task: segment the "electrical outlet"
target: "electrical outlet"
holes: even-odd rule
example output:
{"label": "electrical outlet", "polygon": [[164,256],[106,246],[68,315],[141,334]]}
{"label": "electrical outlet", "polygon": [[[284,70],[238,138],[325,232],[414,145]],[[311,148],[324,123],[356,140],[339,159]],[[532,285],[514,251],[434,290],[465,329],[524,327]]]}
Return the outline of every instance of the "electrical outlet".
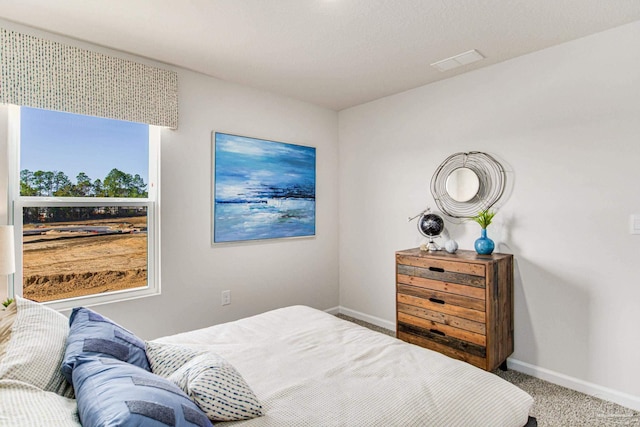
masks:
{"label": "electrical outlet", "polygon": [[226,291],[222,291],[221,298],[221,305],[227,305],[231,304],[231,291],[229,290],[224,290]]}

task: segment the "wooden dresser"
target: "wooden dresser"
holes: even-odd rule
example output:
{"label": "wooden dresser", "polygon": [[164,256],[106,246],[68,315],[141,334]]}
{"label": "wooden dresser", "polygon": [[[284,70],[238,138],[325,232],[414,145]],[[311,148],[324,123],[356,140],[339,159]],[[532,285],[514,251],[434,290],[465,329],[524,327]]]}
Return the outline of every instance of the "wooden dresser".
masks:
{"label": "wooden dresser", "polygon": [[498,367],[506,370],[506,359],[513,351],[513,256],[509,254],[478,255],[475,251],[458,250],[454,255],[444,251],[428,252],[416,248],[396,252],[396,289],[397,337],[403,340],[467,362],[490,372]]}

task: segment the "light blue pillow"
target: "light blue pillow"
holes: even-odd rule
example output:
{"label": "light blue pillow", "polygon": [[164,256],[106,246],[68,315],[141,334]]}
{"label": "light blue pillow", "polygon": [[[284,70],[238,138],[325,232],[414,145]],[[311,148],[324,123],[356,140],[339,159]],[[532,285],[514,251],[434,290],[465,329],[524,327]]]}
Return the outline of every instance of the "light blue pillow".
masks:
{"label": "light blue pillow", "polygon": [[137,366],[148,371],[151,370],[145,352],[145,343],[131,332],[109,319],[88,308],[73,308],[69,321],[70,328],[66,343],[65,355],[62,363],[61,370],[67,381],[72,382],[72,373],[78,357],[85,355],[93,355],[114,358]]}
{"label": "light blue pillow", "polygon": [[83,427],[129,426],[150,427],[165,427],[169,426],[180,427],[212,427],[211,423],[204,413],[174,384],[165,379],[136,366],[112,358],[92,356],[77,356],[72,378],[77,400],[79,417]]}

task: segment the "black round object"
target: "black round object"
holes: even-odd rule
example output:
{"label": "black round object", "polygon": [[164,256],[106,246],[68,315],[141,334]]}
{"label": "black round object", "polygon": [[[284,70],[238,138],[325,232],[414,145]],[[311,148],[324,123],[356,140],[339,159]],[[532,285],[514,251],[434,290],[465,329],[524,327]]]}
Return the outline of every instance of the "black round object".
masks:
{"label": "black round object", "polygon": [[434,237],[439,236],[443,232],[444,228],[444,221],[442,217],[436,214],[432,213],[428,213],[420,216],[418,223],[418,229],[420,233],[426,237]]}

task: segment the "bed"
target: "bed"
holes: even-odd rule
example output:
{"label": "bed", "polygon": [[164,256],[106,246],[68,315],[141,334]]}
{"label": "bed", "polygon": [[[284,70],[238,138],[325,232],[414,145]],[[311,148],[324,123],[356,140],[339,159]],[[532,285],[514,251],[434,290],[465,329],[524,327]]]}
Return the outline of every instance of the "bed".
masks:
{"label": "bed", "polygon": [[[248,420],[219,423],[215,425],[250,427],[357,426],[402,426],[521,427],[527,424],[533,399],[523,391],[493,374],[435,352],[412,345],[305,306],[291,306],[232,322],[161,338],[147,343],[147,347],[164,346],[183,349],[203,354],[218,354],[239,373],[261,403],[263,415]],[[43,406],[48,413],[36,415],[60,426],[78,426],[79,422],[73,399],[63,387],[47,381],[47,385],[27,384],[7,373],[6,362],[0,353],[0,426],[41,425],[47,424],[29,424],[30,411]]]}

